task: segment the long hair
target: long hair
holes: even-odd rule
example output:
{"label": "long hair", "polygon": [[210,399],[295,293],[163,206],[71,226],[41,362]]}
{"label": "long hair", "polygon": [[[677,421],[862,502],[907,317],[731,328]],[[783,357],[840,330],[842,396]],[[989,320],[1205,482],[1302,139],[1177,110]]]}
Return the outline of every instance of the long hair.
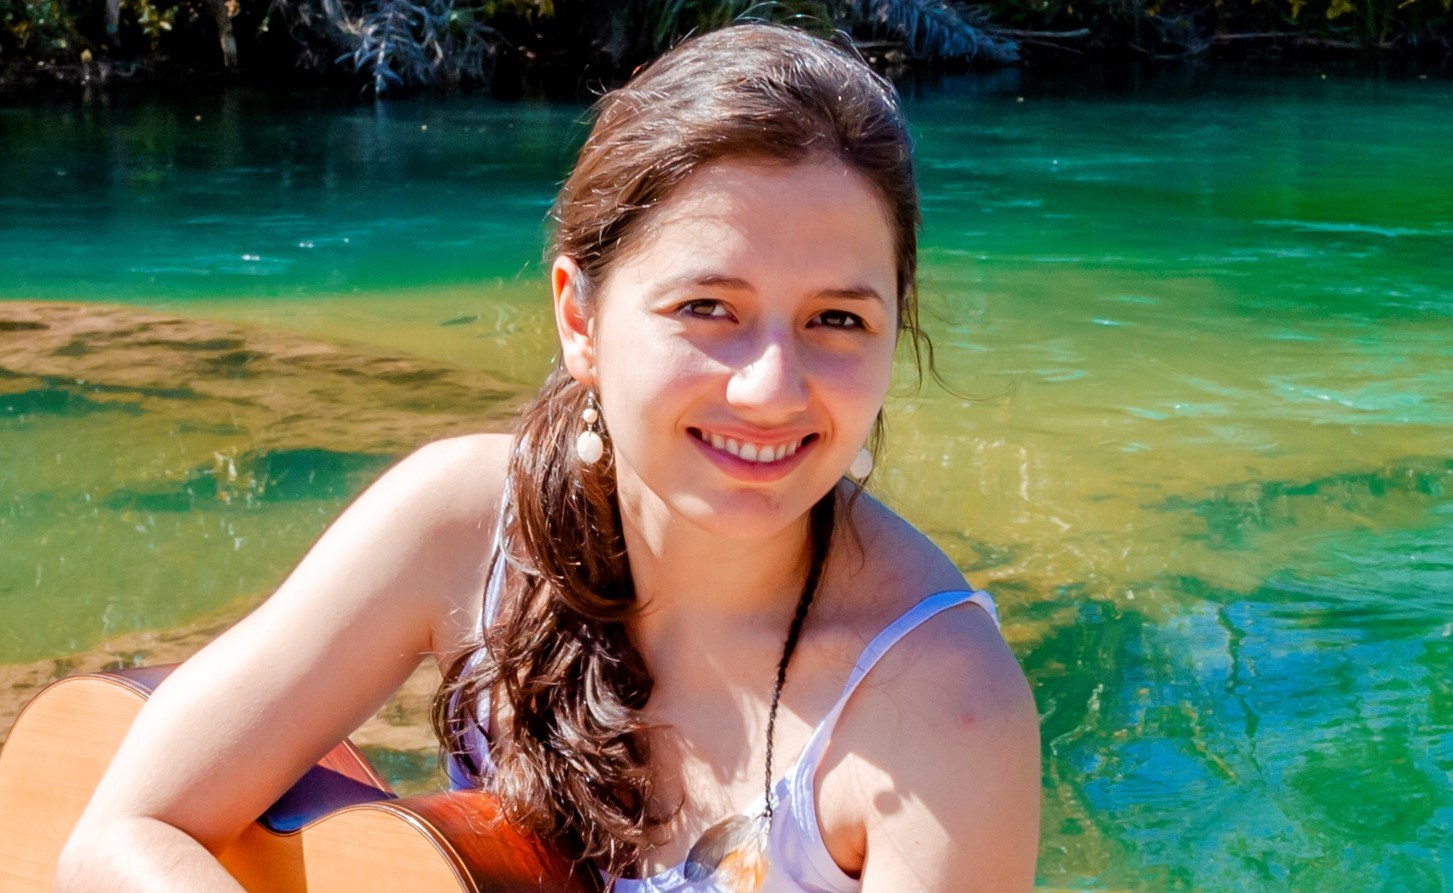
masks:
{"label": "long hair", "polygon": [[[587,391],[558,365],[518,421],[508,473],[500,542],[505,578],[498,615],[474,648],[449,666],[434,705],[434,724],[448,753],[466,754],[469,731],[489,721],[479,711],[482,694],[500,704],[506,720],[491,730],[494,773],[487,778],[474,766],[474,778],[499,793],[508,816],[577,860],[592,860],[612,878],[625,874],[670,815],[653,806],[646,724],[641,715],[654,681],[627,629],[637,601],[622,533],[610,448],[600,462],[586,466],[573,452]],[[786,165],[822,159],[838,160],[872,184],[887,213],[895,240],[899,331],[911,335],[916,359],[920,342],[915,289],[919,209],[909,139],[893,88],[849,49],[786,27],[744,23],[685,41],[596,104],[594,125],[552,209],[556,226],[548,254],[570,256],[581,270],[575,289],[587,317],[595,313],[595,290],[655,208],[699,167],[725,158]],[[810,515],[810,563],[822,567],[834,525],[836,491],[825,494]]]}

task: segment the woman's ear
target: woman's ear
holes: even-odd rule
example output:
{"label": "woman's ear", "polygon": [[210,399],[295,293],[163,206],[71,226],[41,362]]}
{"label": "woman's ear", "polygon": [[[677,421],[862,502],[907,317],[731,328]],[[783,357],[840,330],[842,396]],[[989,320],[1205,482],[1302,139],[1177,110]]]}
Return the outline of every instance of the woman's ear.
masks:
{"label": "woman's ear", "polygon": [[556,258],[551,268],[551,280],[555,318],[561,346],[561,357],[564,365],[574,379],[589,388],[595,385],[595,369],[594,320],[585,313],[580,287],[583,282],[583,275],[575,261],[570,257],[562,255]]}

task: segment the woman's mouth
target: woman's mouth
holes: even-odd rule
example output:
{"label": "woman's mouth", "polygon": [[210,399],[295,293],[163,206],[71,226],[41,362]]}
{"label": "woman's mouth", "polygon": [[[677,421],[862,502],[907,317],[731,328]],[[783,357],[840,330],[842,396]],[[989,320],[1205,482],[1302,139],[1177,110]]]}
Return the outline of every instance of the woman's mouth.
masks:
{"label": "woman's mouth", "polygon": [[698,428],[687,428],[688,432],[698,440],[714,449],[728,454],[744,461],[760,464],[769,464],[781,461],[796,454],[799,449],[818,437],[815,433],[796,438],[766,442],[751,441],[724,435]]}

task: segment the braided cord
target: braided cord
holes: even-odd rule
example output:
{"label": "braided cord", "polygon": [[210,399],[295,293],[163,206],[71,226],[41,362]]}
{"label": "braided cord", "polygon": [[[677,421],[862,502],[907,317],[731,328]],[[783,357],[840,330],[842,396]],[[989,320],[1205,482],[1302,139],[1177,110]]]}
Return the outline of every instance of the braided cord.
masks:
{"label": "braided cord", "polygon": [[812,509],[810,520],[810,535],[812,542],[812,554],[807,576],[792,619],[777,668],[767,722],[764,782],[765,812],[769,828],[773,815],[771,789],[773,774],[773,755],[776,719],[790,661],[795,652],[803,628],[820,582],[832,533],[835,493],[830,493]]}

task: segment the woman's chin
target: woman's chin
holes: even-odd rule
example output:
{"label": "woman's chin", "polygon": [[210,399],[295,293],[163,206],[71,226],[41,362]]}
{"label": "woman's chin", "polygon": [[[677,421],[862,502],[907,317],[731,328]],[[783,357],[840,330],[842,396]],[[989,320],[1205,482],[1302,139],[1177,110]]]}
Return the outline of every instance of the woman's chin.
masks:
{"label": "woman's chin", "polygon": [[786,494],[747,490],[721,494],[680,494],[666,501],[675,515],[721,539],[743,542],[761,541],[781,536],[801,525],[819,497],[809,498],[796,494]]}

